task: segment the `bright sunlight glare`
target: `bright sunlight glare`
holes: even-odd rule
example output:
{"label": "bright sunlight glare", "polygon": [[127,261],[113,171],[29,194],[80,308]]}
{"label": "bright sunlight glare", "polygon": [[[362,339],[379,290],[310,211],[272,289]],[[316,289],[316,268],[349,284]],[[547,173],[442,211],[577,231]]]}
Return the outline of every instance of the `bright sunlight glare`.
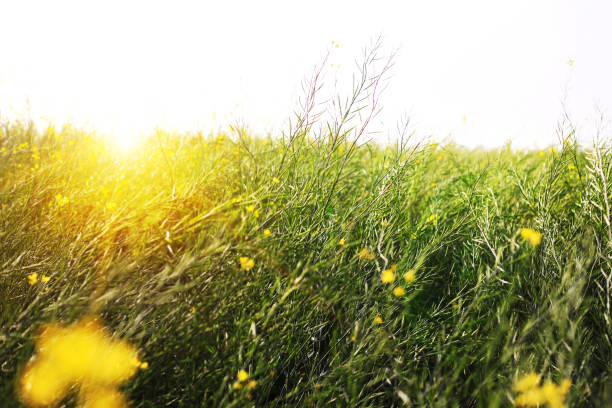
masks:
{"label": "bright sunlight glare", "polygon": [[139,145],[142,141],[142,137],[134,132],[123,132],[119,133],[115,133],[110,136],[112,140],[113,144],[119,152],[126,154],[126,153],[130,153],[137,149]]}

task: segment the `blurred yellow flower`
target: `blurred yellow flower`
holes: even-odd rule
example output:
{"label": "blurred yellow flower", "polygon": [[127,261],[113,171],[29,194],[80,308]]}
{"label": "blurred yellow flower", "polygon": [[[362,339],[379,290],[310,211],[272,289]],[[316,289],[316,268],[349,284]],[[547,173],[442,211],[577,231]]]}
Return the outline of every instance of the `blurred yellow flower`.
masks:
{"label": "blurred yellow flower", "polygon": [[533,372],[523,376],[523,377],[515,382],[513,387],[514,391],[519,392],[523,392],[529,389],[539,386],[541,379],[541,375]]}
{"label": "blurred yellow flower", "polygon": [[405,281],[409,284],[413,283],[416,279],[416,271],[413,269],[409,269],[404,275],[404,277]]}
{"label": "blurred yellow flower", "polygon": [[340,239],[338,243],[340,244],[338,245],[344,246],[345,244],[345,239],[343,238],[341,239]]}
{"label": "blurred yellow flower", "polygon": [[56,205],[58,206],[62,206],[68,203],[69,201],[69,199],[61,194],[57,194],[55,197]]}
{"label": "blurred yellow flower", "polygon": [[551,408],[565,408],[565,397],[571,387],[571,379],[563,379],[559,385],[555,385],[552,381],[548,381],[540,387],[541,375],[534,373],[530,373],[516,381],[513,387],[514,391],[519,393],[515,400],[515,404],[519,406],[531,406],[535,407],[547,404]]}
{"label": "blurred yellow flower", "polygon": [[251,380],[247,383],[246,387],[249,389],[253,389],[252,388],[256,387],[257,383],[257,381],[255,380]]}
{"label": "blurred yellow flower", "polygon": [[45,283],[49,282],[50,279],[51,278],[46,275],[42,275],[41,280],[42,283]]}
{"label": "blurred yellow flower", "polygon": [[273,177],[272,181],[274,182],[272,183],[278,184],[280,183],[280,179],[276,178],[278,177]]}
{"label": "blurred yellow flower", "polygon": [[244,370],[242,369],[238,371],[237,375],[237,379],[242,382],[246,381],[249,377],[249,374]]}
{"label": "blurred yellow flower", "polygon": [[265,229],[263,232],[264,236],[268,236],[271,235],[271,230],[269,229]]}
{"label": "blurred yellow flower", "polygon": [[532,246],[536,246],[540,244],[541,242],[541,233],[534,230],[530,228],[521,228],[520,230],[520,234],[523,239],[529,242]]}
{"label": "blurred yellow flower", "polygon": [[255,206],[253,205],[249,205],[245,207],[245,210],[248,212],[253,212],[255,210]]}
{"label": "blurred yellow flower", "polygon": [[241,268],[242,269],[248,272],[249,271],[253,268],[255,264],[254,260],[248,257],[240,257],[239,260]]}
{"label": "blurred yellow flower", "polygon": [[82,388],[80,396],[80,403],[79,408],[127,408],[128,406],[127,402],[123,394],[113,387],[100,387],[88,386]]}
{"label": "blurred yellow flower", "polygon": [[391,283],[395,281],[395,274],[392,269],[387,269],[383,271],[381,277],[381,281],[384,283]]}
{"label": "blurred yellow flower", "polygon": [[28,275],[27,274],[27,279],[29,284],[31,285],[35,285],[38,281],[38,274],[36,273],[32,273]]}
{"label": "blurred yellow flower", "polygon": [[374,320],[375,323],[378,324],[382,324],[383,322],[383,321],[382,317],[378,316],[376,316]]}
{"label": "blurred yellow flower", "polygon": [[260,213],[258,212],[260,211],[256,210],[253,212],[253,216],[256,218],[259,218]]}
{"label": "blurred yellow flower", "polygon": [[[51,324],[46,325],[41,332],[36,344],[36,356],[26,366],[19,380],[19,397],[28,406],[52,405],[60,401],[74,385],[80,386],[88,405],[81,405],[92,407],[121,407],[126,405],[117,405],[118,401],[124,400],[115,388],[133,376],[139,367],[144,368],[137,357],[137,350],[126,342],[111,339],[95,319],[86,319],[67,327]],[[98,401],[105,401],[116,401],[102,406]],[[135,365],[136,360],[139,364]]]}
{"label": "blurred yellow flower", "polygon": [[364,247],[357,253],[357,257],[362,260],[372,260],[375,258],[375,254],[366,247]]}
{"label": "blurred yellow flower", "polygon": [[400,286],[398,286],[393,289],[393,295],[397,297],[399,297],[404,296],[406,292],[405,289]]}

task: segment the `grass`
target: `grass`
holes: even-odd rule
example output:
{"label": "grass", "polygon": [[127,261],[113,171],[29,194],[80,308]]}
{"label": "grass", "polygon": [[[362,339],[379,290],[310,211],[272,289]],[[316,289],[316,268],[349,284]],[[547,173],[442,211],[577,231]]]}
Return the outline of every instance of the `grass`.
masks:
{"label": "grass", "polygon": [[[577,145],[570,125],[559,146],[543,151],[516,151],[508,147],[492,151],[467,150],[454,146],[409,142],[406,131],[394,147],[358,142],[361,127],[349,125],[353,119],[369,120],[376,112],[376,105],[351,96],[317,132],[320,116],[300,113],[288,133],[277,139],[250,137],[244,129],[220,135],[173,135],[159,130],[131,154],[119,153],[106,139],[68,127],[37,131],[28,123],[4,122],[0,135],[0,219],[0,399],[3,407],[20,406],[15,385],[24,365],[35,352],[36,333],[50,320],[66,324],[91,315],[98,316],[115,337],[135,345],[148,365],[122,386],[133,407],[360,406],[506,407],[514,404],[513,382],[531,371],[557,383],[568,377],[573,382],[565,403],[569,406],[604,406],[612,400],[611,357],[612,231],[610,225],[610,192],[612,153],[605,139],[586,150]],[[379,76],[363,75],[363,87],[355,90],[375,97]],[[521,227],[541,232],[541,244],[532,245],[520,236]],[[307,114],[315,106],[316,74],[303,103]],[[253,387],[233,387],[240,369],[258,383]],[[395,281],[383,284],[380,276],[394,264]],[[254,260],[252,270],[241,268],[241,256]],[[27,276],[37,272],[38,282],[30,286]],[[393,296],[394,287],[403,287],[405,295]],[[366,247],[372,257],[357,255]],[[411,269],[415,280],[402,278]],[[63,401],[72,407],[74,394]]]}

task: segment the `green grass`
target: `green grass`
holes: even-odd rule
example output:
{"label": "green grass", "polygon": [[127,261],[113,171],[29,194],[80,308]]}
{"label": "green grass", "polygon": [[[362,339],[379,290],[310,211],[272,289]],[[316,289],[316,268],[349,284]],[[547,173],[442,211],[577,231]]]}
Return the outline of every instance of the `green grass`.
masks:
{"label": "green grass", "polygon": [[[557,383],[568,377],[573,383],[566,400],[568,406],[608,406],[612,400],[611,355],[612,230],[610,224],[611,143],[606,139],[587,149],[577,145],[572,125],[565,126],[559,147],[545,151],[467,150],[455,146],[418,143],[402,126],[396,145],[386,147],[364,142],[366,126],[378,113],[378,86],[390,63],[376,74],[367,73],[376,56],[367,53],[351,97],[336,102],[329,118],[316,114],[319,72],[305,85],[306,96],[287,133],[274,138],[254,138],[238,127],[224,135],[173,135],[159,130],[131,153],[119,153],[107,139],[69,127],[36,131],[30,123],[2,121],[0,132],[0,397],[2,407],[20,406],[15,386],[25,363],[34,355],[37,332],[47,322],[69,323],[97,315],[115,337],[136,345],[149,365],[122,386],[133,407],[356,406],[508,407],[514,404],[513,382],[531,371]],[[233,389],[237,371],[245,369],[258,385],[252,389]],[[542,233],[541,245],[532,246],[519,235],[520,228],[532,228]],[[397,264],[395,283],[382,283],[381,273]],[[240,256],[255,260],[250,272],[240,269]],[[33,273],[51,278],[30,286],[27,276]],[[414,268],[416,280],[408,284],[402,275]],[[374,259],[361,259],[356,255],[367,247]],[[393,296],[396,285],[405,288],[405,296]],[[63,403],[74,406],[74,391]]]}
{"label": "green grass", "polygon": [[[12,123],[3,127],[1,143],[8,153],[0,158],[0,366],[0,394],[4,407],[18,406],[14,385],[24,363],[33,355],[36,330],[47,321],[69,322],[97,313],[116,336],[137,345],[151,368],[139,372],[124,387],[134,407],[165,406],[402,406],[511,406],[514,380],[532,370],[557,382],[569,376],[573,383],[568,399],[569,406],[603,406],[610,395],[610,309],[611,232],[608,188],[612,156],[605,145],[582,151],[572,141],[554,152],[480,151],[428,144],[408,148],[350,144],[345,138],[295,136],[292,141],[235,137],[171,136],[160,131],[132,154],[119,154],[101,138],[69,128],[38,133],[24,124]],[[246,369],[258,383],[252,391],[232,389],[238,369]],[[518,233],[523,226],[542,232],[542,244],[532,248]],[[398,279],[392,284],[381,283],[381,272],[396,262]],[[51,277],[47,284],[28,285],[26,276],[33,272]],[[254,258],[256,266],[249,273],[239,269],[239,256]],[[374,260],[359,260],[355,255],[364,246],[375,252]],[[409,285],[400,277],[409,269],[416,269],[416,281]],[[405,287],[407,294],[399,299],[391,294],[396,284]],[[258,219],[245,209],[250,204],[259,211]]]}

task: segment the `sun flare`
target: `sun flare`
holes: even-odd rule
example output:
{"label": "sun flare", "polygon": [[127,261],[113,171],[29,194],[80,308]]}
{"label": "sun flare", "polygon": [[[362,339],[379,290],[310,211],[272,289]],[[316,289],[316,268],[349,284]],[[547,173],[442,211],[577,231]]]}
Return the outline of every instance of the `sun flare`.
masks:
{"label": "sun flare", "polygon": [[115,147],[122,153],[128,153],[134,151],[138,146],[141,143],[142,139],[137,133],[133,132],[118,132],[112,134],[111,138]]}

